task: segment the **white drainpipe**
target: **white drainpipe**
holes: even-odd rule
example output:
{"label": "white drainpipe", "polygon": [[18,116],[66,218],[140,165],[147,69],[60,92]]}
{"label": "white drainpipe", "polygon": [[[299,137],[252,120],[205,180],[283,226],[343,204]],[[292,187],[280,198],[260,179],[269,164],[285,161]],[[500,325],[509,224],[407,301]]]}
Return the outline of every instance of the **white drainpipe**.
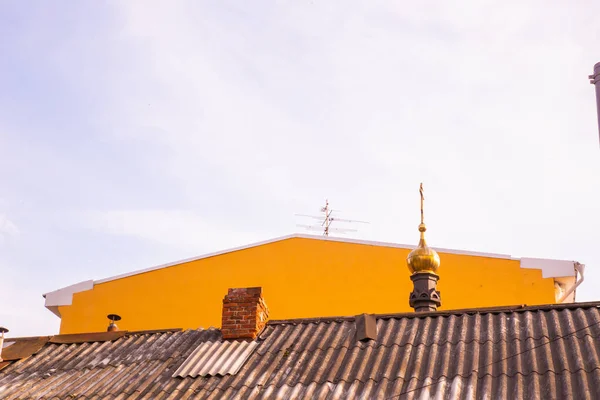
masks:
{"label": "white drainpipe", "polygon": [[571,288],[560,298],[559,303],[563,303],[576,289],[584,280],[584,277],[585,265],[577,262],[576,261],[574,266],[577,273],[578,278],[579,278]]}

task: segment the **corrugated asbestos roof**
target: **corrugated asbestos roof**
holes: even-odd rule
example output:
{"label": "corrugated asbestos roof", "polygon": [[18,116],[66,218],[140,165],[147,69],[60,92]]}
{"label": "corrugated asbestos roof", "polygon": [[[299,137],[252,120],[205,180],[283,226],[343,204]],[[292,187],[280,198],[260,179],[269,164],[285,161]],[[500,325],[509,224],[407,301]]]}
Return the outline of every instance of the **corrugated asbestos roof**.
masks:
{"label": "corrugated asbestos roof", "polygon": [[0,358],[4,361],[13,361],[22,359],[36,353],[43,348],[48,341],[50,337],[35,337],[15,341],[11,340],[6,340],[2,349],[0,352]]}
{"label": "corrugated asbestos roof", "polygon": [[258,342],[254,341],[249,342],[232,341],[218,342],[207,342],[200,344],[184,362],[172,376],[184,378],[187,376],[192,377],[203,376],[232,375],[236,374],[255,348],[258,346]]}
{"label": "corrugated asbestos roof", "polygon": [[48,398],[122,399],[127,398],[159,399],[304,398],[355,399],[469,398],[584,399],[600,398],[600,302],[576,305],[477,311],[420,315],[412,314],[377,316],[377,339],[365,342],[355,341],[355,325],[352,319],[324,319],[270,323],[260,335],[253,352],[235,375],[173,378],[188,357],[204,345],[210,350],[221,338],[219,330],[190,330],[182,332],[130,333],[114,341],[72,344],[47,343],[37,354],[11,364],[0,371],[0,399]]}

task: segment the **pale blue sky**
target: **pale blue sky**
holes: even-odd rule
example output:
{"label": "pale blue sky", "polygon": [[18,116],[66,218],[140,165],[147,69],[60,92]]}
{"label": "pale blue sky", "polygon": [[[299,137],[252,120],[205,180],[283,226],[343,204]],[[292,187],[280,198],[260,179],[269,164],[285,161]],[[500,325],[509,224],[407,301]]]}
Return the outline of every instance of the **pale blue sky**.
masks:
{"label": "pale blue sky", "polygon": [[600,57],[600,3],[551,1],[464,1],[461,8],[448,2],[336,1],[264,1],[244,2],[162,1],[0,1],[0,323],[17,335],[36,335],[57,332],[59,319],[44,308],[41,294],[76,282],[109,276],[297,231],[294,213],[316,212],[326,197],[347,216],[372,222],[350,237],[402,243],[417,243],[418,182],[425,181],[430,244],[434,246],[535,257],[577,260],[587,265],[586,281],[578,292],[578,300],[600,300],[595,289],[600,282],[597,228],[600,224],[600,155],[593,88],[586,78]]}

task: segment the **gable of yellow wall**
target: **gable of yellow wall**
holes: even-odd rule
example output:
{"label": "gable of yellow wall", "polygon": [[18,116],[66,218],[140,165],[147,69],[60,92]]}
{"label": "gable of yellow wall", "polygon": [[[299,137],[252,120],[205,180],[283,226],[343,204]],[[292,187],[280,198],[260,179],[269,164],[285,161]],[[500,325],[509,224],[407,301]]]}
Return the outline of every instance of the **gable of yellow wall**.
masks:
{"label": "gable of yellow wall", "polygon": [[[412,311],[408,304],[408,297],[412,287],[405,261],[410,250],[387,247],[300,238],[292,238],[281,241],[185,263],[95,285],[94,289],[74,294],[72,305],[59,307],[62,316],[61,333],[89,332],[106,330],[108,313],[117,313],[124,318],[119,324],[120,329],[134,330],[172,328],[220,327],[222,300],[228,288],[261,286],[270,311],[270,319],[279,319],[374,313],[391,313]],[[441,253],[440,281],[438,287],[441,292],[442,309],[450,309],[522,304],[544,304],[555,302],[553,279],[543,279],[540,270],[519,268],[519,261]]]}

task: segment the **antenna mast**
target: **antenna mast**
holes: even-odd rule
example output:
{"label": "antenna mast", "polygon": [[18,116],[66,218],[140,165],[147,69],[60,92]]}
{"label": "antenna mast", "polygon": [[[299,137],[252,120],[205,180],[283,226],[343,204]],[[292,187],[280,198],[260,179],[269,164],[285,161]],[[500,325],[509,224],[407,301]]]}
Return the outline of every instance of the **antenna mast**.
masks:
{"label": "antenna mast", "polygon": [[324,214],[320,216],[301,214],[295,214],[297,216],[315,219],[319,221],[321,225],[311,225],[297,224],[297,226],[310,230],[317,230],[322,232],[325,237],[329,236],[329,234],[333,232],[342,234],[350,232],[356,232],[358,229],[340,228],[332,228],[331,226],[333,222],[358,223],[368,224],[370,222],[337,218],[332,215],[335,212],[339,212],[339,210],[334,210],[330,208],[328,200],[326,198],[325,206],[321,207],[320,212]]}
{"label": "antenna mast", "polygon": [[593,75],[589,75],[590,83],[595,85],[596,98],[597,108],[598,128],[600,132],[600,62],[599,62],[594,65],[594,71]]}
{"label": "antenna mast", "polygon": [[325,222],[324,229],[324,236],[329,236],[329,229],[331,221],[331,216],[332,210],[329,209],[329,203],[327,198],[326,201],[325,206],[321,208],[321,212],[325,213],[325,217],[324,224]]}

